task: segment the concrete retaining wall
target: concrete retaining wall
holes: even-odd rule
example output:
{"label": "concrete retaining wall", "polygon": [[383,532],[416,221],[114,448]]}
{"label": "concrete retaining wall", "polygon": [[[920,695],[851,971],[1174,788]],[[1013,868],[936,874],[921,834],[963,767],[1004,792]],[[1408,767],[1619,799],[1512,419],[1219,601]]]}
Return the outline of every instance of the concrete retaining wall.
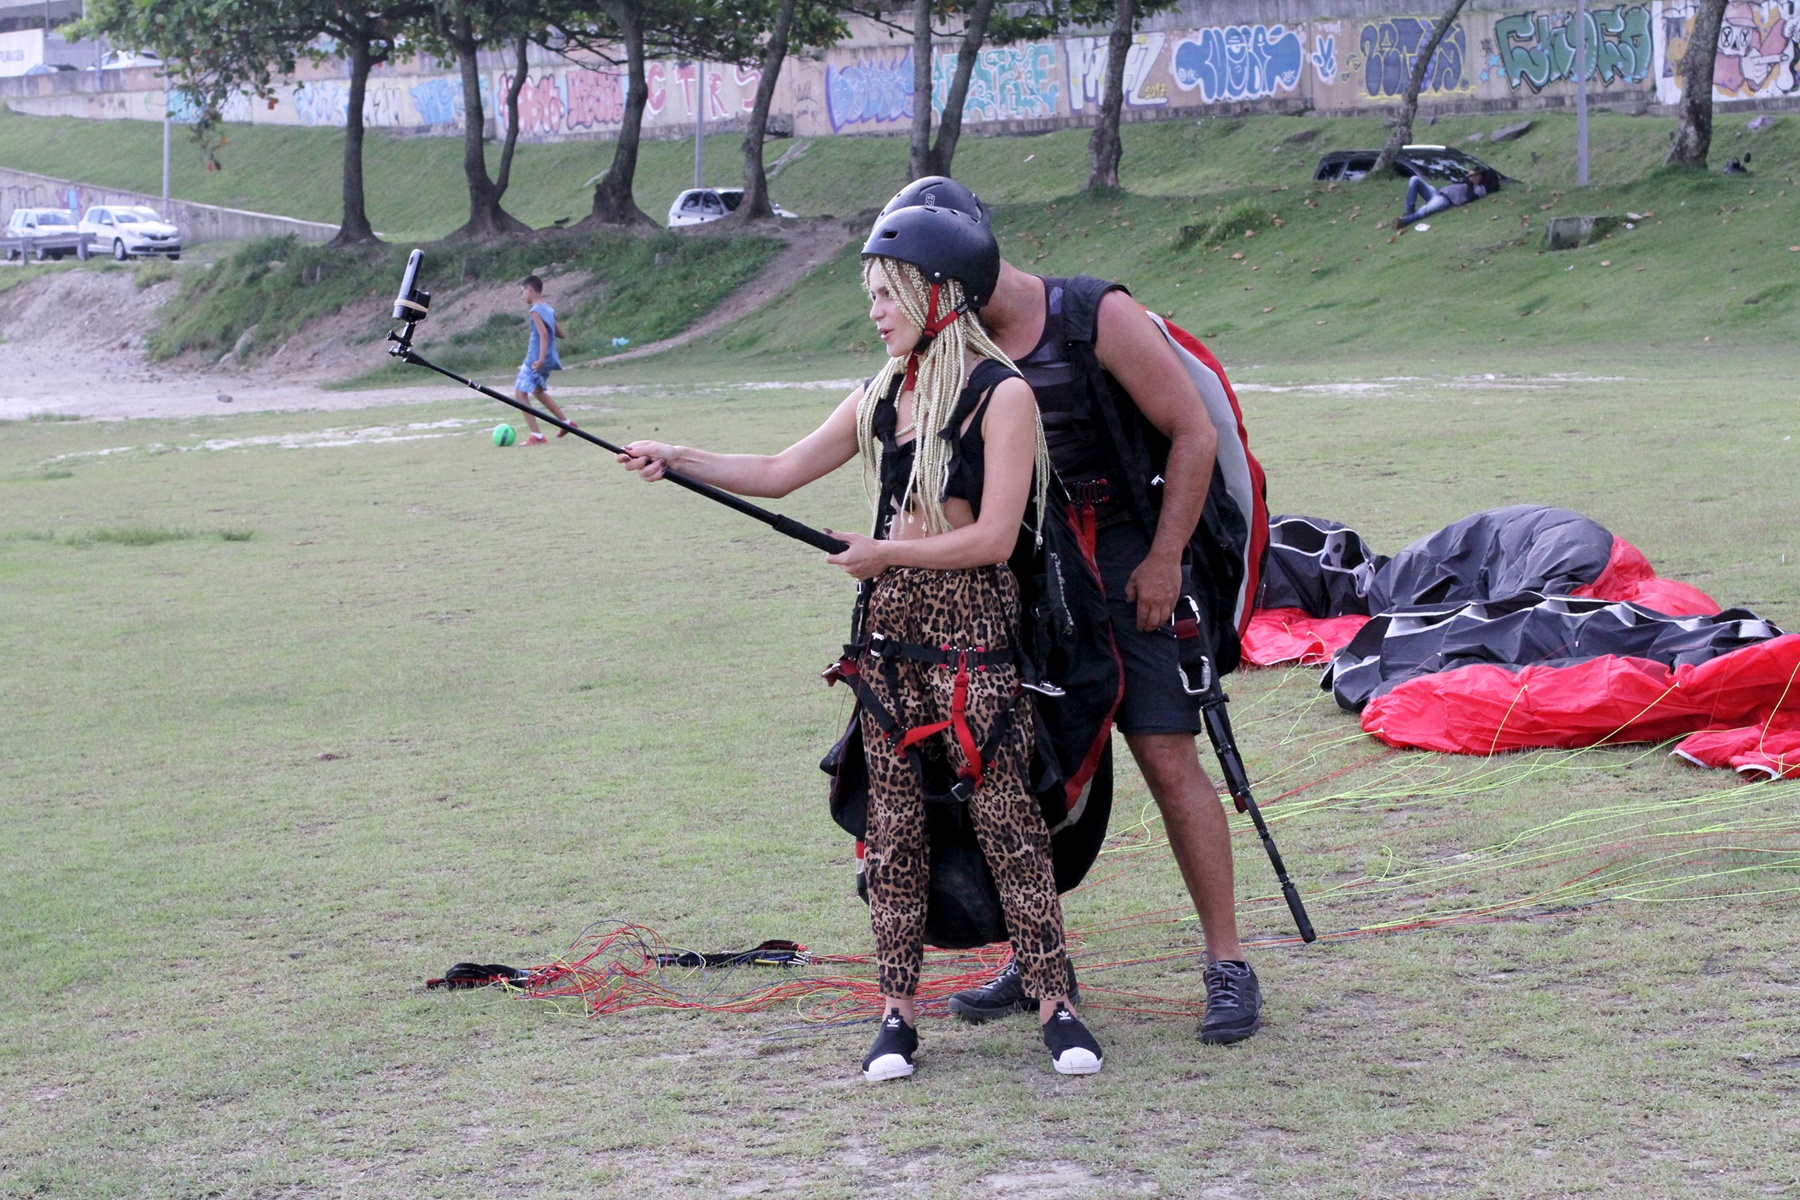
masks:
{"label": "concrete retaining wall", "polygon": [[[1415,57],[1437,18],[1395,10],[1389,0],[1189,0],[1152,19],[1135,39],[1126,68],[1128,120],[1252,111],[1380,112],[1398,103]],[[1465,9],[1428,66],[1421,112],[1526,110],[1572,104],[1575,64],[1572,7],[1525,5]],[[913,112],[911,40],[860,20],[844,43],[815,58],[789,59],[775,90],[772,124],[802,136],[906,133]],[[1025,132],[1093,121],[1108,58],[1104,30],[983,50],[964,111],[971,132]],[[1590,102],[1641,112],[1674,103],[1682,94],[1678,66],[1693,19],[1694,0],[1597,0],[1586,14]],[[1730,0],[1713,80],[1716,102],[1727,107],[1800,108],[1800,16],[1791,15],[1797,0]],[[598,62],[577,63],[536,49],[519,104],[523,137],[532,140],[607,138],[616,134],[623,109],[623,74]],[[166,106],[162,82],[150,71],[124,70],[0,79],[0,99],[26,113],[161,120]],[[760,77],[756,70],[708,65],[701,87],[695,65],[656,61],[649,66],[648,136],[690,136],[702,104],[709,129],[742,126]],[[372,126],[438,134],[460,130],[464,110],[461,78],[427,59],[380,68],[371,81],[364,119]],[[225,113],[229,120],[294,125],[341,126],[348,94],[342,64],[307,65],[268,102],[241,98]],[[957,51],[949,29],[933,50],[934,105],[941,109]],[[498,57],[483,63],[480,90],[489,115],[512,81],[509,67]],[[178,118],[192,117],[178,94],[172,103]]]}
{"label": "concrete retaining wall", "polygon": [[[338,231],[333,225],[171,199],[168,216],[181,231],[184,246],[223,240],[240,240],[292,235],[309,242],[328,242]],[[161,211],[161,197],[89,185],[0,167],[0,224],[4,224],[14,209],[22,207],[68,208],[79,214],[92,204],[146,205]]]}

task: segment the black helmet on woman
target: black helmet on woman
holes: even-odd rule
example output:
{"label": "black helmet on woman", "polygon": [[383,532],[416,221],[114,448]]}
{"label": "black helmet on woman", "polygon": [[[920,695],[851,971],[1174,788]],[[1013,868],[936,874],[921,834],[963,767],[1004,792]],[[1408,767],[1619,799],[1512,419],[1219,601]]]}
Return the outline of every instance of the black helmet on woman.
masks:
{"label": "black helmet on woman", "polygon": [[969,311],[976,311],[991,297],[999,277],[1001,259],[998,244],[984,219],[953,208],[930,205],[891,207],[878,218],[862,251],[863,258],[884,257],[915,264],[929,282],[939,284],[953,278],[962,282]]}

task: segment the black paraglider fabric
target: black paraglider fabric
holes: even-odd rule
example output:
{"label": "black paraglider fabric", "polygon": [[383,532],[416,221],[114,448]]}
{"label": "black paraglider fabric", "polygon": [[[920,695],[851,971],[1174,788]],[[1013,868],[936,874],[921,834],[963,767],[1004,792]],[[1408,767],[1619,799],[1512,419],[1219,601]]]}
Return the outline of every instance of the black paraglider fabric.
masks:
{"label": "black paraglider fabric", "polygon": [[502,964],[481,964],[470,962],[460,962],[453,965],[442,978],[426,980],[427,989],[445,988],[451,990],[483,987],[495,983],[517,983],[528,978],[528,971]]}
{"label": "black paraglider fabric", "polygon": [[1564,665],[1609,655],[1649,660],[1670,667],[1699,664],[1739,648],[1781,636],[1781,631],[1745,609],[1730,609],[1712,616],[1668,617],[1633,604],[1526,592],[1495,601],[1409,606],[1373,617],[1332,662],[1320,683],[1344,709],[1359,713],[1370,700],[1411,679],[1483,663],[1517,669],[1529,664]]}
{"label": "black paraglider fabric", "polygon": [[1550,506],[1516,505],[1471,515],[1407,546],[1373,574],[1362,612],[1384,614],[1405,606],[1502,599],[1528,592],[1563,596],[1599,578],[1609,562],[1614,540],[1610,530],[1570,510]]}
{"label": "black paraglider fabric", "polygon": [[1331,520],[1301,516],[1278,515],[1271,518],[1269,543],[1255,607],[1262,609],[1296,608],[1318,618],[1370,613],[1368,597],[1376,573],[1390,561],[1386,556],[1374,554],[1356,531]]}

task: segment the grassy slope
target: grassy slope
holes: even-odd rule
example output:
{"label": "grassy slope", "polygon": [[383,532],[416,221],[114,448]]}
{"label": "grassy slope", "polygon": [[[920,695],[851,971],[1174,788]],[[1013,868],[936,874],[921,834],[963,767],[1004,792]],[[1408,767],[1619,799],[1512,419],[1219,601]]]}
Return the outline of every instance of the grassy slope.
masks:
{"label": "grassy slope", "polygon": [[[1380,122],[1286,117],[1166,122],[1128,126],[1123,195],[1099,200],[1074,191],[1085,172],[1085,132],[964,141],[957,172],[997,206],[1003,245],[1014,260],[1046,273],[1098,272],[1129,281],[1140,298],[1209,341],[1234,371],[1258,362],[1311,363],[1336,372],[1381,372],[1401,341],[1492,371],[1523,350],[1579,363],[1593,348],[1623,349],[1650,362],[1660,355],[1761,353],[1787,339],[1800,308],[1791,246],[1800,239],[1800,120],[1749,135],[1744,115],[1720,120],[1715,158],[1755,148],[1757,174],[1738,178],[1658,170],[1669,122],[1600,112],[1593,120],[1594,188],[1573,193],[1572,118],[1549,114],[1522,140],[1478,149],[1525,184],[1432,222],[1432,232],[1394,237],[1381,223],[1399,209],[1396,183],[1322,189],[1309,182],[1320,150],[1380,141]],[[875,347],[858,308],[854,246],[810,285],[673,362],[607,368],[607,379],[728,376],[745,370],[789,376],[866,373]],[[330,220],[335,210],[336,136],[328,131],[247,127],[234,132],[225,174],[177,176],[181,194]],[[776,180],[779,199],[802,214],[856,214],[878,206],[904,176],[904,140],[843,138],[810,141]],[[461,176],[450,140],[379,138],[370,143],[370,196],[376,223],[440,236],[462,219]],[[83,122],[0,116],[0,161],[149,187],[155,167],[149,142],[134,150],[132,123]],[[611,153],[604,143],[522,146],[513,197],[519,214],[537,223],[581,212],[579,186]],[[1540,254],[1543,220],[1551,213],[1653,212],[1651,220],[1595,248]],[[1245,205],[1282,219],[1227,247],[1177,249],[1179,230]],[[647,205],[683,186],[691,159],[686,143],[647,143],[638,192]],[[1446,119],[1420,133],[1453,145],[1500,122],[1493,117]],[[724,136],[708,142],[711,178],[732,178],[736,140]]]}
{"label": "grassy slope", "polygon": [[[1194,1045],[1189,1018],[1092,1010],[1109,1062],[1095,1080],[1057,1080],[1024,1022],[970,1030],[930,1021],[920,1077],[875,1099],[851,1078],[868,1027],[801,1032],[795,1009],[743,1016],[641,1012],[586,1021],[490,996],[425,994],[419,982],[459,959],[543,962],[590,920],[637,920],[703,950],[792,936],[830,953],[867,949],[865,910],[848,894],[850,846],[827,821],[815,761],[844,718],[844,697],[813,677],[841,640],[848,585],[803,552],[695,497],[636,485],[583,445],[500,452],[486,442],[493,409],[467,401],[365,414],[263,414],[184,421],[15,424],[0,449],[0,695],[0,840],[27,866],[0,875],[0,1196],[446,1195],[490,1177],[537,1197],[867,1194],[871,1177],[923,1195],[1702,1197],[1771,1195],[1794,1179],[1791,900],[1704,902],[1696,892],[1794,886],[1794,873],[1728,858],[1751,873],[1681,885],[1661,904],[1618,903],[1521,922],[1258,951],[1271,1024],[1253,1043],[1221,1053]],[[1800,505],[1785,376],[1769,370],[1728,381],[1692,363],[1665,376],[1479,391],[1415,381],[1356,398],[1302,391],[1245,396],[1280,507],[1348,517],[1386,549],[1448,517],[1521,495],[1565,502],[1612,520],[1669,570],[1791,618]],[[1621,853],[1641,863],[1656,853],[1621,815],[1534,836],[1522,870],[1362,888],[1338,886],[1430,862],[1481,864],[1480,850],[1577,811],[1719,793],[1708,820],[1791,819],[1799,785],[1745,788],[1637,748],[1480,761],[1411,754],[1356,767],[1375,747],[1297,670],[1234,678],[1239,735],[1265,797],[1317,780],[1270,811],[1324,931],[1539,896]],[[1127,770],[1112,853],[1068,905],[1089,984],[1191,1000],[1200,988],[1191,927],[1135,921],[1183,906],[1180,881]],[[689,395],[665,386],[611,397],[582,420],[623,437],[671,430],[701,444],[773,449],[829,408],[828,392],[756,390]],[[457,418],[459,436],[314,449],[197,449],[203,441]],[[1248,936],[1287,931],[1263,861],[1247,836],[1238,855]],[[865,505],[850,473],[783,502],[800,520],[858,524]],[[248,539],[113,540],[95,532],[254,530]]]}

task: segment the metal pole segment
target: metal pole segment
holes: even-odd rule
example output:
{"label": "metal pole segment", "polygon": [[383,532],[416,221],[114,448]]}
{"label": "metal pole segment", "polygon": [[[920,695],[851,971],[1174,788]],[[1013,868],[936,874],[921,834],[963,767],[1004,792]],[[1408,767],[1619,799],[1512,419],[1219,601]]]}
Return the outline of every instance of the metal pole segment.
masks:
{"label": "metal pole segment", "polygon": [[1275,872],[1284,898],[1304,943],[1313,943],[1317,936],[1297,889],[1287,873],[1284,863],[1252,793],[1246,770],[1234,740],[1226,707],[1228,698],[1216,680],[1201,701],[1203,717],[1230,792],[1239,811],[1248,813]]}
{"label": "metal pole segment", "polygon": [[1588,186],[1589,149],[1588,136],[1587,89],[1588,54],[1587,49],[1585,0],[1576,0],[1574,19],[1576,24],[1575,48],[1576,106],[1578,155],[1577,168],[1577,187]]}
{"label": "metal pole segment", "polygon": [[[777,532],[830,554],[847,549],[848,544],[821,531],[754,504],[726,491],[671,470],[665,470],[664,479],[768,525]],[[626,449],[552,415],[430,362],[411,347],[412,326],[409,322],[402,334],[390,332],[389,339],[397,343],[388,353],[410,364],[425,367],[484,395],[616,454],[627,453]]]}

